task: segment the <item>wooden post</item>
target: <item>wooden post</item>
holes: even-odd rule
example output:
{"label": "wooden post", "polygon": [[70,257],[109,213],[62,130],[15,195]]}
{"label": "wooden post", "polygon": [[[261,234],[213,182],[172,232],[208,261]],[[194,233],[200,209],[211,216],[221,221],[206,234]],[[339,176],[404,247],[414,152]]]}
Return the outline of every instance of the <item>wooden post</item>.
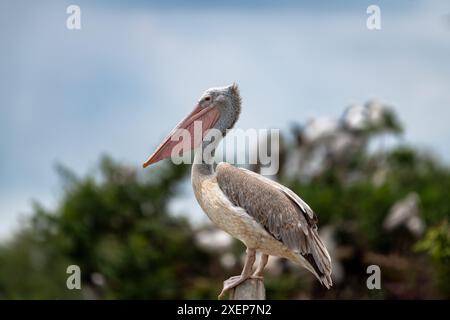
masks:
{"label": "wooden post", "polygon": [[263,280],[255,279],[249,279],[244,282],[236,287],[230,290],[230,300],[264,300],[266,299],[264,283]]}

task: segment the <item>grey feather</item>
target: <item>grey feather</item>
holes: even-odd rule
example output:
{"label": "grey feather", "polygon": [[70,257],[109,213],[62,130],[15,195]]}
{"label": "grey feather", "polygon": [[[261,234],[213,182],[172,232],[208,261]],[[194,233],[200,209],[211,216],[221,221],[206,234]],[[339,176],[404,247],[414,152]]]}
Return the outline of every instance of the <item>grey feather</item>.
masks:
{"label": "grey feather", "polygon": [[237,168],[225,163],[221,163],[217,166],[216,173],[218,185],[222,191],[234,205],[242,208],[274,237],[295,253],[301,254],[316,272],[321,283],[328,287],[332,286],[331,277],[331,259],[317,232],[317,217],[309,206],[291,190],[280,184],[253,172],[242,168]]}

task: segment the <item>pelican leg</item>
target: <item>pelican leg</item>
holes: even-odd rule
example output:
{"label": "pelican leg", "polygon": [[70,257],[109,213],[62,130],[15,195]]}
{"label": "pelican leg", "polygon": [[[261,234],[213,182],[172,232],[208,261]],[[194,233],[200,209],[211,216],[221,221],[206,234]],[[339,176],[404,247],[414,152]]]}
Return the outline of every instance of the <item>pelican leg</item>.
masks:
{"label": "pelican leg", "polygon": [[260,262],[258,267],[254,274],[253,273],[252,278],[257,279],[263,280],[264,276],[264,270],[267,264],[269,257],[269,255],[261,253]]}
{"label": "pelican leg", "polygon": [[252,276],[252,270],[256,257],[256,250],[254,249],[247,248],[246,253],[246,257],[244,266],[241,275],[237,276],[230,277],[230,278],[224,281],[224,286],[219,296],[219,300],[226,292],[242,283],[248,279]]}

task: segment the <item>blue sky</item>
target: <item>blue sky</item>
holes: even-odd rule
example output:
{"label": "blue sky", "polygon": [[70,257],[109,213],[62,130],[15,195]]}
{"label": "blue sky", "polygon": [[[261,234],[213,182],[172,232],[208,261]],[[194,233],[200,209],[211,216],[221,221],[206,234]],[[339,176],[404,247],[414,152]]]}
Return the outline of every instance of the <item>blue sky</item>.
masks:
{"label": "blue sky", "polygon": [[[292,122],[301,122],[313,116],[339,116],[347,104],[378,98],[395,106],[406,128],[405,140],[431,150],[446,160],[450,160],[450,126],[450,2],[446,1],[278,1],[226,1],[211,5],[208,0],[189,4],[185,2],[97,1],[1,1],[0,6],[0,146],[2,150],[0,164],[0,237],[8,235],[18,225],[19,217],[30,212],[30,199],[36,199],[49,206],[56,204],[60,186],[54,170],[55,163],[61,162],[82,175],[94,169],[100,154],[105,153],[132,165],[140,165],[168,131],[189,111],[206,88],[239,82],[244,100],[243,112],[238,126],[242,128],[278,128],[285,131]],[[66,9],[69,4],[79,4],[82,14],[82,30],[70,31],[65,28]],[[366,27],[366,7],[376,3],[381,7],[382,30],[370,32]],[[197,214],[195,203],[189,198],[191,214]]]}

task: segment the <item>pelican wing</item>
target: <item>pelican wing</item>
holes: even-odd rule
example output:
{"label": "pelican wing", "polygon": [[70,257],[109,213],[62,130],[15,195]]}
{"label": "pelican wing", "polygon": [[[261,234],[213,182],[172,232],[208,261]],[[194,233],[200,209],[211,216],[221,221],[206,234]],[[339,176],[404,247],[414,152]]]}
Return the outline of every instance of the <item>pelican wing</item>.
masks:
{"label": "pelican wing", "polygon": [[312,209],[298,196],[291,190],[280,184],[251,171],[241,168],[237,168],[226,163],[220,163],[216,169],[217,182],[222,191],[234,205],[242,208],[270,233],[273,237],[280,241],[291,250],[300,255],[312,266],[321,281],[328,287],[332,285],[331,276],[331,259],[317,232],[317,218]]}

